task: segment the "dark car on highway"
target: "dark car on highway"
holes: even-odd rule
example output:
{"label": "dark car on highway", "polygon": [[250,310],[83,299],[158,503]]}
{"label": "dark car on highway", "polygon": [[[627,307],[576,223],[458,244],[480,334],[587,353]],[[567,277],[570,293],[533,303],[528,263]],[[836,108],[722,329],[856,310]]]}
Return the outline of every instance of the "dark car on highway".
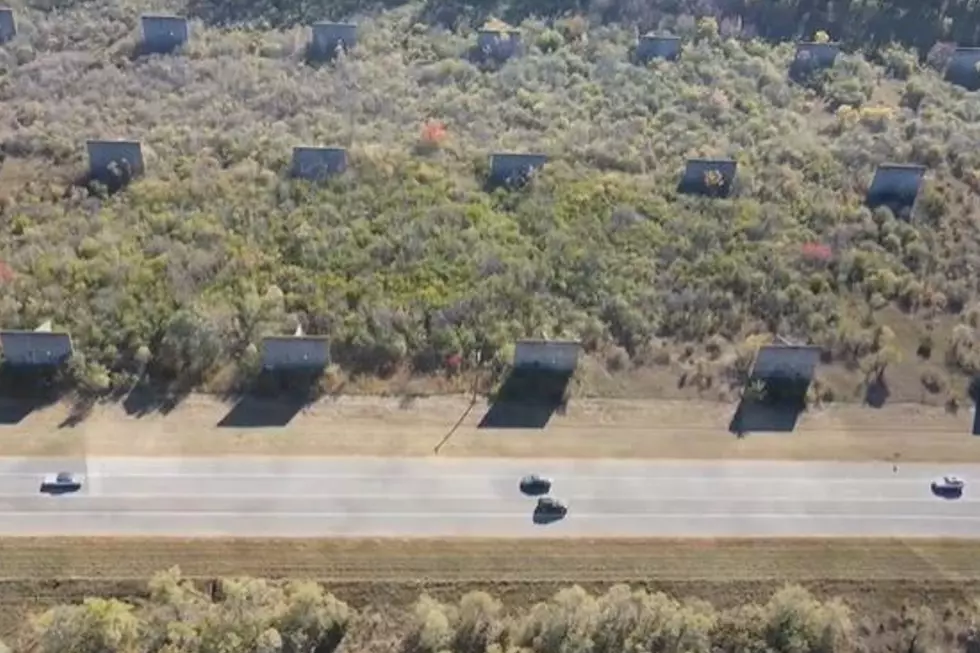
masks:
{"label": "dark car on highway", "polygon": [[531,474],[524,477],[520,480],[520,490],[525,494],[534,496],[546,494],[550,491],[552,484],[551,479],[534,474]]}

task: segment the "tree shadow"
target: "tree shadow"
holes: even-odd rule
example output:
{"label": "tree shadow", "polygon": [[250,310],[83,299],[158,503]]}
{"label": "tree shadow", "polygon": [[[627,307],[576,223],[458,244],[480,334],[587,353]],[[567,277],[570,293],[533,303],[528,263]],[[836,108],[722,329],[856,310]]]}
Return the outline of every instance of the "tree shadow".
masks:
{"label": "tree shadow", "polygon": [[156,384],[146,381],[136,384],[123,398],[121,405],[128,416],[140,418],[153,413],[166,415],[173,411],[191,392],[191,387],[186,384],[177,383],[163,384]]}
{"label": "tree shadow", "polygon": [[545,427],[555,413],[563,410],[566,405],[566,395],[572,376],[572,372],[560,372],[551,370],[528,368],[512,369],[501,387],[495,395],[487,412],[480,421],[478,428],[511,428],[540,429]]}
{"label": "tree shadow", "polygon": [[729,424],[729,431],[740,438],[752,432],[788,433],[795,430],[800,416],[806,408],[806,397],[811,379],[750,378],[748,385]]}
{"label": "tree shadow", "polygon": [[0,425],[15,425],[20,423],[32,413],[56,404],[63,398],[65,389],[60,377],[60,371],[57,367],[13,366],[6,364],[0,367]]}
{"label": "tree shadow", "polygon": [[89,396],[77,396],[72,403],[70,409],[69,414],[59,423],[58,428],[72,428],[79,425],[89,417],[96,404],[96,398]]}
{"label": "tree shadow", "polygon": [[218,427],[231,428],[257,428],[284,427],[302,410],[316,400],[318,393],[318,383],[322,370],[279,371],[263,371],[245,392],[238,396],[230,412],[218,422]]}
{"label": "tree shadow", "polygon": [[890,395],[890,390],[886,380],[883,374],[876,374],[867,384],[865,391],[865,403],[874,408],[882,408],[886,403]]}

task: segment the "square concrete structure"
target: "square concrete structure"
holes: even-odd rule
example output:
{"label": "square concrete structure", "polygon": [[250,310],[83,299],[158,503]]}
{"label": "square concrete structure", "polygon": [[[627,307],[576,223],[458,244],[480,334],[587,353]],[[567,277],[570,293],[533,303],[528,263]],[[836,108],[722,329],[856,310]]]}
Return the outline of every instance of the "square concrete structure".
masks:
{"label": "square concrete structure", "polygon": [[980,63],[980,48],[974,47],[957,47],[950,59],[945,72],[945,77],[947,81],[963,87],[971,91],[980,90],[980,71],[978,67]]}
{"label": "square concrete structure", "polygon": [[699,159],[688,160],[682,177],[678,186],[678,191],[682,194],[691,194],[715,197],[727,197],[731,195],[737,170],[737,162],[732,159]]}
{"label": "square concrete structure", "polygon": [[189,41],[189,25],[187,20],[182,17],[166,15],[148,15],[141,16],[142,38],[142,44],[144,53],[169,54],[184,46]]}
{"label": "square concrete structure", "polygon": [[841,49],[838,43],[801,42],[797,44],[795,56],[790,69],[791,76],[800,77],[812,72],[828,69],[834,66]]}
{"label": "square concrete structure", "polygon": [[546,154],[493,153],[490,156],[490,169],[488,182],[492,186],[513,186],[518,187],[526,184],[532,175],[549,161]]}
{"label": "square concrete structure", "polygon": [[330,362],[329,339],[325,336],[274,336],[263,338],[261,345],[261,359],[262,369],[266,371],[307,371],[326,368]]}
{"label": "square concrete structure", "polygon": [[308,50],[309,58],[313,60],[324,61],[332,59],[336,54],[338,50],[349,51],[357,45],[357,24],[347,23],[318,22],[312,25],[312,35]]}
{"label": "square concrete structure", "polygon": [[477,41],[477,47],[484,57],[503,61],[521,54],[523,48],[521,35],[519,30],[479,30]]}
{"label": "square concrete structure", "polygon": [[113,141],[89,140],[86,145],[88,154],[90,176],[94,179],[108,183],[131,179],[144,174],[144,165],[140,141]]}
{"label": "square concrete structure", "polygon": [[638,62],[644,64],[658,58],[672,61],[678,59],[681,53],[681,41],[680,37],[674,36],[657,36],[649,35],[639,37],[636,45],[635,58]]}
{"label": "square concrete structure", "polygon": [[769,345],[760,348],[756,355],[751,375],[753,379],[797,381],[811,381],[820,359],[821,347],[810,346]]}
{"label": "square concrete structure", "polygon": [[16,36],[17,32],[15,16],[13,10],[7,7],[0,7],[0,44],[3,44],[11,40]]}
{"label": "square concrete structure", "polygon": [[292,158],[291,177],[318,182],[323,181],[333,176],[341,174],[347,169],[348,158],[346,148],[331,148],[300,146],[294,148]]}
{"label": "square concrete structure", "polygon": [[0,348],[2,348],[2,364],[20,367],[54,367],[66,363],[73,354],[73,345],[69,334],[62,332],[49,332],[10,330],[0,332]]}
{"label": "square concrete structure", "polygon": [[576,369],[581,350],[581,345],[578,341],[546,340],[535,340],[529,339],[516,342],[514,360],[514,369],[519,371],[532,370],[571,373]]}
{"label": "square concrete structure", "polygon": [[883,164],[878,166],[871,185],[867,192],[866,202],[869,208],[873,209],[882,206],[887,206],[897,213],[910,211],[914,205],[926,170],[925,166],[906,164]]}

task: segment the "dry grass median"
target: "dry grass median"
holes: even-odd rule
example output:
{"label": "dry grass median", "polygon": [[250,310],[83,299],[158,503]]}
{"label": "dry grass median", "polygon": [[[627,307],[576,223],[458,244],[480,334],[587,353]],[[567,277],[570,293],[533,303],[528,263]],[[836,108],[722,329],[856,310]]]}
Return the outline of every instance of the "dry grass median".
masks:
{"label": "dry grass median", "polygon": [[133,596],[144,592],[146,579],[154,572],[179,564],[185,576],[203,579],[237,575],[313,578],[326,582],[332,591],[355,606],[409,606],[423,588],[434,596],[455,599],[468,589],[488,589],[512,605],[544,598],[561,586],[576,583],[595,590],[617,582],[628,582],[685,596],[701,596],[720,606],[761,599],[786,582],[799,582],[822,596],[840,596],[865,610],[893,610],[904,601],[946,601],[980,594],[980,541],[817,539],[759,540],[600,540],[576,539],[534,540],[269,540],[87,538],[10,538],[0,540],[0,598],[6,607],[0,628],[12,630],[24,611],[89,595]]}

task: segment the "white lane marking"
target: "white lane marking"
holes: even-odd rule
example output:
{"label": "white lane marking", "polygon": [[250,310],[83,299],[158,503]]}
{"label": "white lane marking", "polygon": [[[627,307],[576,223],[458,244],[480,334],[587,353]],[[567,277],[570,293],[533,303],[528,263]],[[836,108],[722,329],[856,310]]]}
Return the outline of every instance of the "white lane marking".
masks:
{"label": "white lane marking", "polygon": [[[362,512],[358,513],[342,512],[253,512],[245,513],[234,511],[124,511],[73,510],[61,512],[0,511],[0,517],[23,518],[37,517],[47,519],[54,517],[84,516],[89,517],[177,517],[226,517],[242,519],[265,519],[309,517],[363,521],[367,518],[404,519],[463,517],[468,518],[499,518],[528,517],[528,511],[512,512],[396,512]],[[736,519],[740,521],[748,519],[803,519],[815,522],[831,520],[902,521],[958,522],[980,523],[980,516],[898,515],[829,514],[739,513],[709,513],[687,514],[646,512],[640,513],[619,513],[605,511],[601,513],[576,513],[570,511],[562,521],[573,519],[619,519],[638,516],[687,521],[711,519],[715,520]]]}
{"label": "white lane marking", "polygon": [[[177,500],[196,499],[203,501],[214,500],[234,500],[251,501],[291,499],[300,500],[316,499],[327,500],[359,500],[415,501],[420,500],[449,501],[484,500],[505,501],[522,500],[533,504],[537,498],[532,496],[502,496],[498,494],[400,494],[393,492],[383,493],[318,494],[304,492],[290,493],[268,493],[258,494],[236,493],[177,494],[171,493],[116,493],[48,495],[37,492],[18,494],[0,494],[0,501],[15,501],[27,498],[54,501],[128,500],[135,499]],[[718,496],[696,497],[623,497],[616,494],[575,494],[559,493],[554,496],[566,501],[615,501],[623,503],[647,503],[653,501],[675,503],[733,503],[758,502],[810,505],[825,503],[871,503],[953,505],[980,503],[980,499],[973,497],[962,497],[955,500],[945,500],[938,498],[865,497],[843,497],[827,496],[820,498],[770,497],[765,496],[747,497]]]}
{"label": "white lane marking", "polygon": [[[90,472],[85,476],[89,479],[171,479],[175,478],[188,479],[234,480],[247,479],[306,479],[343,481],[348,480],[376,480],[388,483],[408,480],[417,481],[444,480],[508,480],[517,483],[521,475],[435,474],[403,474],[396,470],[389,474],[346,474],[326,473],[316,474],[284,472],[280,473],[164,473],[160,472],[140,473]],[[864,478],[808,476],[802,477],[761,477],[757,475],[691,476],[672,476],[655,473],[639,476],[596,476],[574,473],[563,475],[554,474],[552,479],[556,486],[563,482],[597,481],[694,482],[709,485],[725,484],[730,482],[768,484],[773,485],[775,489],[787,484],[876,484],[893,486],[897,484],[930,482],[935,476]],[[7,478],[12,479],[27,478],[40,480],[46,474],[18,473],[0,473],[0,480]]]}

